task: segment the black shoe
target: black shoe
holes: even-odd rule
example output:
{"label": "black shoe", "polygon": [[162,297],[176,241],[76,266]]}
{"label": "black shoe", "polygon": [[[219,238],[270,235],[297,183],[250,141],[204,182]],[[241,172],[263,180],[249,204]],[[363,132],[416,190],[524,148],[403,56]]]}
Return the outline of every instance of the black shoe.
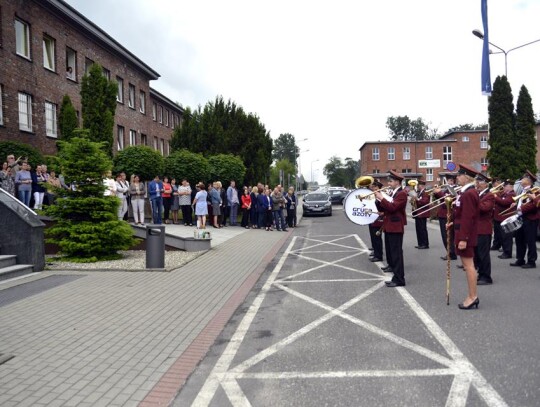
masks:
{"label": "black shoe", "polygon": [[[450,260],[457,260],[457,256],[450,256]],[[447,256],[441,256],[441,259],[446,261],[447,260]]]}
{"label": "black shoe", "polygon": [[385,266],[381,268],[382,271],[387,272],[392,272],[392,268],[389,266]]}
{"label": "black shoe", "polygon": [[520,267],[524,265],[525,263],[517,261],[516,262],[510,263],[510,266],[516,267]]}
{"label": "black shoe", "polygon": [[477,281],[477,285],[490,285],[494,282],[486,280],[482,279],[481,279]]}
{"label": "black shoe", "polygon": [[397,283],[392,281],[389,281],[385,282],[386,286],[390,288],[405,286],[405,283]]}
{"label": "black shoe", "polygon": [[456,268],[463,269],[464,269],[464,266],[460,264],[456,266],[458,267]]}
{"label": "black shoe", "polygon": [[373,262],[377,262],[382,261],[382,259],[375,257],[370,258],[370,261]]}
{"label": "black shoe", "polygon": [[493,251],[498,251],[499,249],[499,247],[492,246],[491,248],[490,246],[490,250]]}
{"label": "black shoe", "polygon": [[536,265],[533,263],[527,263],[523,265],[520,267],[524,269],[529,269],[536,268]]}
{"label": "black shoe", "polygon": [[479,305],[479,300],[477,297],[472,303],[467,306],[466,306],[462,303],[458,304],[459,309],[465,310],[469,310],[474,308],[474,306],[477,310]]}
{"label": "black shoe", "polygon": [[500,259],[508,259],[512,258],[512,256],[505,254],[501,254],[503,255],[496,256]]}
{"label": "black shoe", "polygon": [[416,247],[419,249],[429,249],[429,246],[418,246],[420,247]]}

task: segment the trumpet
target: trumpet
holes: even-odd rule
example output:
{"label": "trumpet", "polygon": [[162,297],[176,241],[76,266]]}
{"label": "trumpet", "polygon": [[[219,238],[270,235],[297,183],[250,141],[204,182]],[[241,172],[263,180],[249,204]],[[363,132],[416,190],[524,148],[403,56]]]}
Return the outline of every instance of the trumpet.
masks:
{"label": "trumpet", "polygon": [[489,192],[492,193],[497,193],[502,192],[503,187],[504,189],[504,184],[502,183],[497,186],[490,189]]}
{"label": "trumpet", "polygon": [[377,192],[382,192],[386,190],[390,190],[393,188],[391,187],[384,187],[380,189],[380,190],[372,192],[368,194],[364,195],[356,195],[355,197],[360,200],[365,200],[363,199],[369,198],[375,194]]}
{"label": "trumpet", "polygon": [[512,197],[513,201],[516,202],[520,200],[518,199],[525,198],[528,194],[532,193],[536,194],[540,191],[540,187],[534,187],[529,190],[524,192],[519,195]]}

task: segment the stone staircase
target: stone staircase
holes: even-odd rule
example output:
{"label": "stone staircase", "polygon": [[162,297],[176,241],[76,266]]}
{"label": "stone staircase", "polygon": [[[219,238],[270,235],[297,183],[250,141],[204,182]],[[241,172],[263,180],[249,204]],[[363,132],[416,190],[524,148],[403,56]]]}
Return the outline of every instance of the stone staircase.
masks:
{"label": "stone staircase", "polygon": [[0,281],[1,281],[17,277],[31,273],[34,271],[34,266],[25,264],[17,264],[17,255],[0,255]]}

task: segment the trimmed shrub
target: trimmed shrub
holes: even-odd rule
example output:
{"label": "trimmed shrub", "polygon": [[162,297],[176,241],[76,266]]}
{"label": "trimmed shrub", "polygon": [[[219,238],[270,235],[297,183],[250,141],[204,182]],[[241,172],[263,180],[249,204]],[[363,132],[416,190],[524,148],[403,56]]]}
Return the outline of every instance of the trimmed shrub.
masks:
{"label": "trimmed shrub", "polygon": [[164,162],[163,156],[158,152],[147,146],[138,145],[140,146],[131,146],[117,153],[117,154],[113,159],[114,166],[113,173],[125,172],[129,179],[131,175],[136,174],[140,176],[141,181],[148,181],[153,179],[157,175],[163,174]]}

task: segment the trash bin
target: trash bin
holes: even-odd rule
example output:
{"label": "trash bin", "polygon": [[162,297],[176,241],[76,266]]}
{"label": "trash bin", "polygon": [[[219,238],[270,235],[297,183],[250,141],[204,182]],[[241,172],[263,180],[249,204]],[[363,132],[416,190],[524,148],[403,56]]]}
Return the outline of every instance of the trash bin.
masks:
{"label": "trash bin", "polygon": [[146,268],[165,268],[165,226],[161,225],[147,225],[146,230]]}

